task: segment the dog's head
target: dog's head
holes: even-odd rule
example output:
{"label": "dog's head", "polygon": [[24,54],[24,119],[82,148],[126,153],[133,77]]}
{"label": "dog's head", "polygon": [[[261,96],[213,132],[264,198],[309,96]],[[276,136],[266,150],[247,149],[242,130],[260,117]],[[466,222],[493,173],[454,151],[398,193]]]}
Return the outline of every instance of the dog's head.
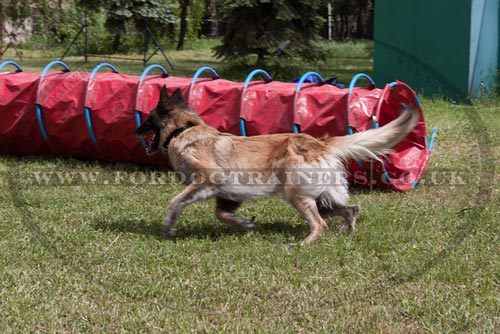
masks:
{"label": "dog's head", "polygon": [[180,89],[176,89],[170,97],[164,85],[160,92],[160,96],[156,108],[151,111],[147,119],[133,132],[135,136],[141,137],[145,137],[152,134],[145,152],[150,155],[155,153],[161,148],[168,145],[167,140],[172,132],[188,124],[201,124],[202,122],[197,115],[189,110],[186,102],[183,97]]}

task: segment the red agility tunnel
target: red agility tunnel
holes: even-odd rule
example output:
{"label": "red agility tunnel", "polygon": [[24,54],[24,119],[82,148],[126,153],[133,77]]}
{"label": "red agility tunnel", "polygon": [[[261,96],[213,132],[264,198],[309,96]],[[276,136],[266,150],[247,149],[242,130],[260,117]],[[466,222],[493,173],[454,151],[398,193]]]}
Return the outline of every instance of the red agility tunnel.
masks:
{"label": "red agility tunnel", "polygon": [[[131,134],[156,105],[161,87],[166,86],[169,94],[179,87],[190,105],[206,123],[223,132],[246,136],[277,133],[302,132],[318,137],[326,135],[342,136],[384,125],[397,117],[403,104],[416,106],[421,111],[421,122],[381,163],[376,161],[353,161],[348,165],[352,183],[406,191],[415,186],[421,178],[428,161],[435,131],[428,142],[423,112],[415,92],[407,85],[398,81],[389,84],[379,90],[367,74],[357,74],[346,89],[329,84],[317,72],[307,72],[294,83],[277,82],[264,70],[253,70],[243,84],[221,79],[215,70],[209,67],[201,67],[192,78],[171,77],[161,65],[150,65],[140,76],[122,75],[113,65],[106,63],[98,64],[91,73],[70,71],[67,65],[59,61],[50,62],[40,74],[26,73],[14,61],[0,63],[0,71],[7,66],[15,66],[15,72],[0,72],[0,154],[21,155],[48,155],[94,159],[110,162],[133,162],[159,166],[168,166],[168,159],[160,154],[149,156],[145,154],[145,143]],[[368,80],[368,88],[355,87],[359,79]],[[210,78],[199,78],[203,73],[210,73]],[[159,71],[161,75],[150,75],[151,70]],[[62,71],[53,70],[53,66],[62,67]]]}

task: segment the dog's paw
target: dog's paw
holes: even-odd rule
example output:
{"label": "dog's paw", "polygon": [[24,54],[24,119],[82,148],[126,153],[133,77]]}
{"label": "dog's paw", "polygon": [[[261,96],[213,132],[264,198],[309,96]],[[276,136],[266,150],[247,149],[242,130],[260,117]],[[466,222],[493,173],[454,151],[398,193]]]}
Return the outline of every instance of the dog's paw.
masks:
{"label": "dog's paw", "polygon": [[246,222],[242,222],[238,224],[238,228],[239,226],[240,228],[245,230],[254,228],[255,226],[252,222],[248,221],[244,221]]}
{"label": "dog's paw", "polygon": [[358,217],[360,209],[359,206],[352,206],[348,208],[348,209],[344,214],[344,223],[342,227],[342,230],[348,233],[353,233],[355,230],[357,217]]}
{"label": "dog's paw", "polygon": [[233,225],[238,228],[244,230],[248,230],[254,228],[255,226],[253,222],[253,220],[256,218],[254,217],[251,221],[241,218],[242,217],[238,217],[238,219],[232,222]]}
{"label": "dog's paw", "polygon": [[351,232],[351,228],[350,224],[345,224],[345,223],[340,227],[342,228],[340,228],[342,232],[350,233]]}
{"label": "dog's paw", "polygon": [[341,228],[342,231],[347,233],[349,234],[353,233],[355,229],[355,225],[354,223],[350,221],[351,222],[347,222],[342,225]]}
{"label": "dog's paw", "polygon": [[161,229],[161,232],[164,238],[170,240],[175,241],[177,232],[177,229],[173,227],[164,225]]}

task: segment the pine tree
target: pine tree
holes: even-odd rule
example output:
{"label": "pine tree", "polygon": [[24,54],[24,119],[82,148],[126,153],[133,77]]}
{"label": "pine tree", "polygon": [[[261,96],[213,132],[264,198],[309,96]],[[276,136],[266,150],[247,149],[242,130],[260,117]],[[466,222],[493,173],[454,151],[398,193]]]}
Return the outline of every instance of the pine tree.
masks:
{"label": "pine tree", "polygon": [[324,23],[324,19],[319,15],[321,6],[325,1],[289,0],[246,0],[238,1],[224,0],[219,3],[218,8],[224,8],[223,19],[227,24],[225,34],[223,38],[223,43],[215,48],[215,56],[231,61],[243,59],[252,54],[257,55],[257,65],[261,65],[268,57],[274,53],[292,55],[298,55],[310,59],[322,57],[322,51],[313,44],[318,36],[320,26]]}

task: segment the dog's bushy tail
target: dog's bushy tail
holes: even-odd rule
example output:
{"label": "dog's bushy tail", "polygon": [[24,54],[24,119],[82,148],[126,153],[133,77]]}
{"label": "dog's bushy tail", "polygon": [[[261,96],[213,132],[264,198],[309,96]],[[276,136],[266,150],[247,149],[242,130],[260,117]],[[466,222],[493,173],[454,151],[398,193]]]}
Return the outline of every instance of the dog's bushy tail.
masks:
{"label": "dog's bushy tail", "polygon": [[330,139],[330,153],[341,160],[346,161],[350,159],[354,159],[361,160],[369,158],[375,159],[380,161],[380,156],[391,152],[391,148],[405,138],[408,134],[418,123],[420,119],[420,113],[418,109],[412,106],[404,106],[400,116],[387,124],[377,129],[373,129],[341,137],[335,137]]}

